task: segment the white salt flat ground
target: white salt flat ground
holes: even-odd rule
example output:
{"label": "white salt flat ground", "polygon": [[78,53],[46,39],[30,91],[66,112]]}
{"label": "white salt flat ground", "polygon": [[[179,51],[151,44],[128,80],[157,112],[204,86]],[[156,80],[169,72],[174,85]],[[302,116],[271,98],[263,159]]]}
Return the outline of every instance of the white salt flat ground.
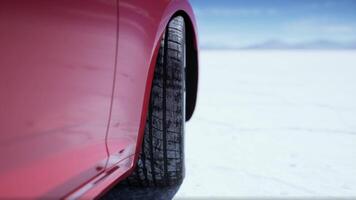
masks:
{"label": "white salt flat ground", "polygon": [[282,197],[286,196],[301,197],[329,196],[356,197],[356,51],[201,51],[199,99],[195,116],[186,126],[186,179],[176,196],[177,200],[182,197]]}

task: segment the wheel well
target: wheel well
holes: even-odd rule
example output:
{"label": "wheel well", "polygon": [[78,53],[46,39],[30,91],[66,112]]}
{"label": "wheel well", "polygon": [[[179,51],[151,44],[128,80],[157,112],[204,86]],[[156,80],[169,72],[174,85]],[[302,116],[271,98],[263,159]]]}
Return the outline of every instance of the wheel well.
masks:
{"label": "wheel well", "polygon": [[196,104],[197,99],[198,79],[198,48],[196,34],[193,24],[189,16],[183,11],[179,11],[173,16],[182,16],[185,22],[186,36],[186,92],[186,121],[190,120],[194,112]]}

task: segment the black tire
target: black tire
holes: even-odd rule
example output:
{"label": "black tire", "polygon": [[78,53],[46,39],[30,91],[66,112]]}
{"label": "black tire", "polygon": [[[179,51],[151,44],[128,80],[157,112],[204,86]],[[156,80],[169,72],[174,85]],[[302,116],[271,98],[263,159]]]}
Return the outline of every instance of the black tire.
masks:
{"label": "black tire", "polygon": [[185,113],[185,26],[183,17],[178,16],[172,19],[166,29],[165,34],[162,40],[154,73],[154,78],[152,84],[151,95],[149,104],[142,148],[136,168],[132,175],[126,179],[126,183],[131,186],[169,186],[178,185],[182,183],[184,176],[184,135]]}

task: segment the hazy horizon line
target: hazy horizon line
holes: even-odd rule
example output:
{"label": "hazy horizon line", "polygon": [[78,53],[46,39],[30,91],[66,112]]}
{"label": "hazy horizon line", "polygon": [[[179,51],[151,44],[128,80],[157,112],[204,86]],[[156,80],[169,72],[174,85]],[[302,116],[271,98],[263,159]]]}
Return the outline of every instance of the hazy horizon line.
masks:
{"label": "hazy horizon line", "polygon": [[232,45],[204,44],[200,45],[200,49],[219,49],[242,50],[254,50],[258,49],[263,50],[270,50],[268,49],[275,50],[277,49],[282,50],[337,50],[356,50],[356,41],[341,42],[319,39],[321,40],[307,41],[300,42],[294,43],[290,42],[286,42],[282,40],[277,40],[268,40],[263,42],[242,46]]}

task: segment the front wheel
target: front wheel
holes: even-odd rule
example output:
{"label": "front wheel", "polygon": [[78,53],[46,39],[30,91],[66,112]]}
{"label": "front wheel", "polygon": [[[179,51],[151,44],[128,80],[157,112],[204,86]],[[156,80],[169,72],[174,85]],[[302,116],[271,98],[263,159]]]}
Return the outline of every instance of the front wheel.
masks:
{"label": "front wheel", "polygon": [[162,39],[153,79],[148,112],[147,117],[142,148],[136,168],[132,175],[125,180],[129,185],[136,186],[167,186],[178,185],[183,181],[184,175],[184,135],[185,113],[185,26],[183,17],[179,16],[172,19],[169,24]]}

